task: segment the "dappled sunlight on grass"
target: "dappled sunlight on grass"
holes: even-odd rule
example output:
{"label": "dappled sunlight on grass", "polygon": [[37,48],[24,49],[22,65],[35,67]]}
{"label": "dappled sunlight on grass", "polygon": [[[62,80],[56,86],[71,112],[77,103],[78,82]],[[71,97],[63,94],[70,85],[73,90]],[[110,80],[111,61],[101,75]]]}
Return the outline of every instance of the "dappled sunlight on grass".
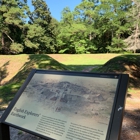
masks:
{"label": "dappled sunlight on grass", "polygon": [[119,54],[49,54],[49,56],[58,61],[59,62],[60,62],[68,66],[69,65],[86,65],[84,66],[88,65],[86,66],[91,65],[102,65],[108,61],[110,59],[116,56],[121,55]]}
{"label": "dappled sunlight on grass", "polygon": [[139,89],[140,87],[140,55],[122,55],[115,57],[111,59],[101,67],[98,70],[98,72],[109,73],[118,73],[129,74],[129,88],[135,88]]}
{"label": "dappled sunlight on grass", "polygon": [[17,55],[11,56],[13,55],[5,56],[0,56],[0,65],[2,66],[4,63],[9,62],[6,68],[7,68],[8,75],[5,76],[7,76],[4,80],[8,82],[4,85],[0,86],[0,108],[1,110],[6,109],[8,105],[24,82],[30,72],[33,68],[37,69],[54,70],[65,70],[93,72],[114,73],[125,73],[129,74],[130,78],[130,83],[128,88],[128,92],[126,102],[126,107],[123,125],[123,132],[121,136],[121,140],[130,139],[128,140],[133,140],[133,138],[139,138],[140,136],[140,126],[139,122],[140,118],[140,104],[139,106],[140,98],[140,55],[132,55],[110,54],[92,54],[84,55],[86,54],[80,55],[70,55],[66,54],[62,55],[58,54],[53,54],[49,55]]}
{"label": "dappled sunlight on grass", "polygon": [[[117,72],[120,70],[125,70],[128,68],[126,64],[128,64],[125,62],[129,62],[130,65],[130,59],[132,63],[133,61],[134,63],[137,59],[136,60],[136,55],[131,55],[111,54],[92,54],[72,55],[66,54],[62,55],[58,54],[45,55],[35,55],[29,54],[31,55],[27,55],[21,54],[23,55],[18,55],[0,56],[1,65],[9,61],[9,63],[7,67],[8,72],[7,81],[6,85],[1,86],[0,89],[0,98],[3,99],[2,103],[8,103],[13,98],[15,94],[23,83],[32,69],[36,69],[55,70],[61,70],[82,71],[89,71],[89,68],[93,72],[108,72],[112,71],[113,72]],[[132,73],[132,75],[134,71],[134,67],[131,67]],[[134,81],[130,81],[133,83],[137,80],[135,75]],[[132,88],[133,87],[129,88],[132,89]],[[119,57],[114,57],[117,56]],[[103,64],[106,63],[105,65]]]}
{"label": "dappled sunlight on grass", "polygon": [[[34,69],[43,69],[50,70],[48,69],[59,70],[68,70],[66,66],[58,62],[52,58],[47,55],[18,55],[20,57],[24,56],[23,57],[23,60],[25,56],[27,56],[26,57],[25,61],[21,61],[24,63],[18,67],[19,66],[15,64],[18,63],[19,63],[18,59],[15,61],[13,58],[17,58],[17,56],[15,55],[12,59],[10,55],[9,58],[9,59],[11,58],[11,60],[10,61],[11,63],[7,69],[10,71],[10,65],[13,69],[11,70],[16,71],[16,74],[10,79],[9,80],[6,84],[0,87],[0,98],[3,99],[1,103],[1,108],[3,104],[8,104],[9,101],[11,101],[18,90],[24,82],[27,77],[33,68]],[[13,59],[14,61],[13,65],[15,65],[15,70],[14,67],[13,68],[12,63]],[[8,59],[7,56],[6,58]]]}
{"label": "dappled sunlight on grass", "polygon": [[4,108],[3,107],[3,106],[7,106],[8,104],[13,98],[17,92],[21,85],[22,84],[16,83],[18,84],[10,84],[0,87],[0,109]]}
{"label": "dappled sunlight on grass", "polygon": [[64,70],[67,68],[62,64],[53,59],[47,55],[29,55],[28,60],[28,61],[24,63],[25,64],[21,67],[20,71],[8,82],[10,83],[12,82],[13,83],[22,81],[19,79],[23,79],[25,80],[32,69],[44,69],[48,70],[49,69]]}

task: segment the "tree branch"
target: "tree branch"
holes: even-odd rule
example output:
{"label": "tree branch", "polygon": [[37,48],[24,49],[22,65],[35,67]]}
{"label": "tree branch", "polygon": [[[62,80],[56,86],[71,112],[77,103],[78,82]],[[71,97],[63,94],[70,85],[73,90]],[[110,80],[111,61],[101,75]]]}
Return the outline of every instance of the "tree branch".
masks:
{"label": "tree branch", "polygon": [[12,42],[13,44],[14,42],[14,41],[8,34],[4,32],[7,36]]}

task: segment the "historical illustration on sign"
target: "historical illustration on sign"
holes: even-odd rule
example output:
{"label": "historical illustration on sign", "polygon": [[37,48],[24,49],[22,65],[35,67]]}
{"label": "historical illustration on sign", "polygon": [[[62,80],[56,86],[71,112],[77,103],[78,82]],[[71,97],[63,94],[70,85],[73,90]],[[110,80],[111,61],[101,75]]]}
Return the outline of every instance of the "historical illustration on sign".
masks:
{"label": "historical illustration on sign", "polygon": [[[68,140],[75,136],[74,140],[77,140],[76,135],[77,134],[82,137],[81,130],[78,129],[83,129],[83,134],[86,135],[89,131],[93,136],[93,131],[98,140],[103,140],[105,139],[111,113],[115,95],[118,79],[112,78],[91,77],[81,76],[58,75],[48,74],[35,74],[23,92],[18,101],[11,112],[11,116],[6,119],[7,122],[14,122],[21,126],[22,124],[26,128],[33,127],[29,129],[42,133],[47,136],[57,139],[62,139]],[[27,114],[29,114],[28,121],[21,122],[20,118],[27,120]],[[32,116],[36,122],[31,127],[30,123],[33,122],[33,119]],[[14,121],[14,116],[19,117],[19,122],[16,117]],[[94,137],[89,134],[87,137]],[[46,128],[45,132],[42,127]],[[17,111],[18,115],[15,113]]]}
{"label": "historical illustration on sign", "polygon": [[26,88],[24,92],[28,99],[34,100],[36,102],[40,102],[41,105],[42,103],[42,108],[49,110],[51,110],[54,112],[58,112],[68,115],[72,116],[74,115],[79,116],[83,116],[91,118],[97,116],[100,118],[105,119],[110,117],[113,101],[115,94],[114,94],[116,90],[116,84],[114,83],[115,84],[109,82],[105,79],[104,83],[102,82],[103,78],[99,79],[98,77],[98,81],[96,81],[88,82],[89,77],[84,77],[84,79],[78,79],[77,77],[73,78],[73,81],[69,81],[70,77],[67,79],[62,80],[58,78],[57,80],[51,79],[51,77],[46,79],[48,80],[46,81],[41,81],[36,79],[31,81],[29,85]]}

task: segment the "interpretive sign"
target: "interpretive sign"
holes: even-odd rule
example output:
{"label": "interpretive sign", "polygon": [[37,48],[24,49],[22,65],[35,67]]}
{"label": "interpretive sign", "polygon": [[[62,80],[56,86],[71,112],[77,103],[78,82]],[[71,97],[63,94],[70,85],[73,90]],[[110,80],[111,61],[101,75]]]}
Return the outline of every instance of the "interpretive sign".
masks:
{"label": "interpretive sign", "polygon": [[4,114],[1,119],[1,137],[4,139],[2,132],[4,126],[11,126],[25,131],[43,138],[50,140],[56,139],[57,140],[118,140],[121,127],[127,87],[128,81],[128,74],[104,74],[94,73],[78,72],[58,71],[36,70],[32,70],[32,71],[21,88],[20,89]]}

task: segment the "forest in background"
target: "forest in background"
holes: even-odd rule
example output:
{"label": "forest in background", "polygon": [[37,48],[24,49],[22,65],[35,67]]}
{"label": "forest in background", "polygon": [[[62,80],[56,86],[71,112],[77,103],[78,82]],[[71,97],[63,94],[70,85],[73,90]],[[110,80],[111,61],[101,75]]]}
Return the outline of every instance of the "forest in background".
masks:
{"label": "forest in background", "polygon": [[140,0],[81,0],[81,3],[75,7],[75,8],[72,12],[69,7],[65,7],[62,11],[61,15],[61,19],[62,20],[58,21],[52,17],[46,2],[45,0],[32,0],[33,11],[30,11],[30,8],[27,3],[27,0],[0,0],[0,54],[19,54],[23,53],[30,54],[39,54],[62,53],[76,54],[91,53],[120,53],[128,51],[133,52],[138,52],[140,49]]}

